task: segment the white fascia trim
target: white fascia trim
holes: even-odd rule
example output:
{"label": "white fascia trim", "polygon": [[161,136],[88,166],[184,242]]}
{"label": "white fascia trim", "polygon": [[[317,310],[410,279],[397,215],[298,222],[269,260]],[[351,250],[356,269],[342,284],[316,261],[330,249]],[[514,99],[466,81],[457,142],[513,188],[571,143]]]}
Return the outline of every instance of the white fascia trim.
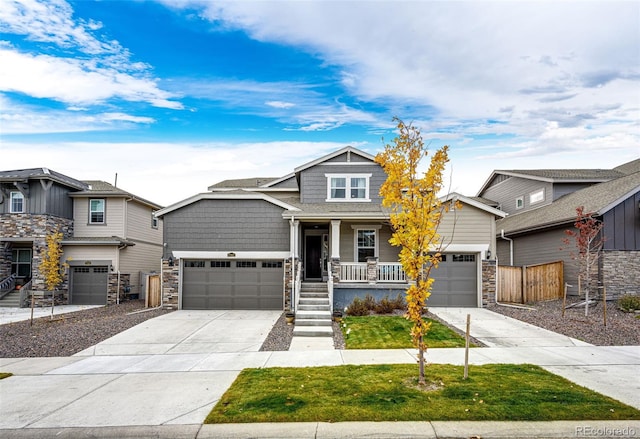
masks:
{"label": "white fascia trim", "polygon": [[352,220],[389,220],[389,215],[377,213],[368,214],[362,213],[329,213],[313,213],[315,214],[308,213],[296,214],[289,212],[283,212],[283,218],[288,219],[294,218],[300,220],[343,220],[347,219]]}
{"label": "white fascia trim", "polygon": [[442,249],[441,253],[445,254],[454,253],[481,253],[489,249],[489,243],[485,244],[451,244],[447,245]]}
{"label": "white fascia trim", "polygon": [[168,213],[202,200],[263,200],[290,211],[299,211],[299,209],[275,198],[259,192],[252,192],[241,190],[242,193],[235,193],[217,192],[201,193],[167,207],[156,212],[156,216],[160,217]]}
{"label": "white fascia trim", "polygon": [[492,214],[501,218],[507,217],[507,214],[501,210],[497,209],[475,200],[455,192],[453,192],[440,199],[442,203],[453,200],[457,200],[474,207]]}
{"label": "white fascia trim", "polygon": [[291,173],[272,181],[260,186],[260,188],[269,188],[274,185],[282,182],[294,177],[296,173]]}
{"label": "white fascia trim", "polygon": [[[291,255],[289,251],[275,251],[271,252],[249,251],[172,251],[174,258],[181,259],[218,259],[231,260],[262,259],[283,260],[289,258]],[[230,254],[236,255],[231,257]]]}
{"label": "white fascia trim", "polygon": [[[375,157],[363,151],[361,151],[351,146],[346,146],[346,147],[315,160],[307,163],[298,167],[294,169],[295,174],[296,173],[314,166],[338,156],[346,152],[354,153],[373,162],[375,159]],[[353,162],[344,162],[340,164],[347,164]]]}

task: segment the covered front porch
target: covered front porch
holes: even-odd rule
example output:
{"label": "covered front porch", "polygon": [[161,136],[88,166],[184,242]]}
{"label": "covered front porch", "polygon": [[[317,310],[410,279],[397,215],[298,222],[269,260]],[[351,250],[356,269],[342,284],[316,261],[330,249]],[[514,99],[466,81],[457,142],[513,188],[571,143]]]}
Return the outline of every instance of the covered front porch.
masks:
{"label": "covered front porch", "polygon": [[390,227],[382,221],[345,220],[315,221],[305,221],[294,219],[290,221],[291,227],[291,249],[292,259],[298,262],[298,276],[302,282],[323,282],[330,281],[334,284],[346,283],[371,284],[406,283],[407,279],[398,261],[398,250],[388,243],[391,233]]}

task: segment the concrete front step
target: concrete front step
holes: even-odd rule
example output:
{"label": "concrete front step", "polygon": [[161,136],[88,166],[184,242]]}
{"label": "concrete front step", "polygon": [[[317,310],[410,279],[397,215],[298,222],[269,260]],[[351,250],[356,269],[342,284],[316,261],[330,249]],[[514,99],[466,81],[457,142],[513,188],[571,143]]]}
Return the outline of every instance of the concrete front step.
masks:
{"label": "concrete front step", "polygon": [[300,326],[296,325],[293,332],[293,336],[314,337],[333,337],[333,330],[331,326]]}
{"label": "concrete front step", "polygon": [[296,313],[296,320],[299,319],[331,319],[332,317],[331,312],[328,310],[324,311],[320,310],[301,310],[299,309]]}
{"label": "concrete front step", "polygon": [[298,307],[298,311],[313,311],[326,312],[330,312],[330,308],[328,306],[324,306],[318,305],[319,306],[311,305],[301,305]]}
{"label": "concrete front step", "polygon": [[300,306],[301,305],[329,305],[329,299],[327,298],[309,298],[305,297],[303,298],[301,297],[299,301]]}
{"label": "concrete front step", "polygon": [[305,319],[297,318],[295,321],[295,325],[298,326],[331,326],[332,324],[332,320],[330,319]]}

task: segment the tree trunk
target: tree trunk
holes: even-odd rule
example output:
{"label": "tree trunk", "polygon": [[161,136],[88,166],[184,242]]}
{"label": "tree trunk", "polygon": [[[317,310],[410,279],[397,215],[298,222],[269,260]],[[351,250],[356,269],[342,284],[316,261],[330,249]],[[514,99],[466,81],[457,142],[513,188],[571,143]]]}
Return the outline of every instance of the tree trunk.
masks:
{"label": "tree trunk", "polygon": [[419,336],[419,351],[418,355],[419,367],[419,385],[424,385],[426,384],[425,375],[425,364],[424,355],[423,340],[423,336]]}

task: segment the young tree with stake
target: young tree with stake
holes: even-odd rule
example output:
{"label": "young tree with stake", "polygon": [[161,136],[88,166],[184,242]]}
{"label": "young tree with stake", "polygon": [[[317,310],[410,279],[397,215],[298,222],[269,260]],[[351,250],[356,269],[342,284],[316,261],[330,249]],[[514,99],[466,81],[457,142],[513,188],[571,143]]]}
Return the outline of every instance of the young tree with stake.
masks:
{"label": "young tree with stake", "polygon": [[401,247],[399,259],[408,278],[412,281],[406,293],[407,311],[406,317],[414,323],[411,332],[413,342],[418,350],[419,376],[419,384],[425,384],[425,362],[424,355],[427,348],[424,338],[431,324],[423,319],[427,299],[431,293],[433,280],[430,276],[431,269],[436,268],[440,260],[441,240],[438,229],[444,208],[437,195],[443,187],[443,172],[448,159],[448,146],[444,146],[432,155],[428,168],[423,174],[418,169],[422,161],[428,154],[419,129],[394,117],[399,133],[392,143],[385,146],[385,150],[377,155],[375,160],[382,166],[387,175],[387,179],[381,187],[380,194],[383,198],[383,206],[391,209],[390,218],[393,234],[389,241],[392,245]]}

